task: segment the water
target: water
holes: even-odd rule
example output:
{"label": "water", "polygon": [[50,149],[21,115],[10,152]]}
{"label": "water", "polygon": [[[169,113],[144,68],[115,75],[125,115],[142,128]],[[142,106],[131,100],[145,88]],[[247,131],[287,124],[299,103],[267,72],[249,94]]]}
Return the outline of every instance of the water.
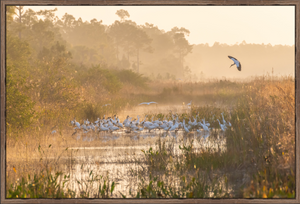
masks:
{"label": "water", "polygon": [[[63,153],[67,146],[69,151],[61,156],[58,169],[63,171],[66,175],[70,174],[70,180],[64,188],[74,190],[79,198],[82,191],[88,191],[93,193],[88,196],[93,197],[99,188],[99,181],[95,181],[99,179],[103,186],[103,178],[108,176],[111,186],[112,180],[117,184],[113,194],[109,197],[121,198],[121,193],[127,196],[131,187],[133,193],[137,188],[140,181],[136,174],[145,175],[148,173],[143,151],[149,151],[151,146],[153,152],[157,151],[158,146],[157,144],[159,140],[167,146],[167,150],[175,157],[180,157],[183,152],[179,147],[189,146],[193,140],[193,152],[200,153],[205,149],[209,149],[213,151],[226,151],[226,140],[222,132],[218,130],[213,130],[209,132],[202,131],[199,133],[195,131],[186,134],[183,130],[167,132],[163,130],[153,130],[149,133],[148,129],[138,133],[125,133],[121,130],[110,133],[103,132],[97,133],[90,131],[86,133],[79,131],[75,134],[72,127],[72,131],[63,133],[67,143],[66,145],[60,144],[54,145],[59,147]],[[122,122],[128,115],[134,119],[138,114],[143,121],[144,113],[161,113],[166,114],[172,111],[172,113],[189,113],[190,109],[183,105],[167,106],[157,105],[137,106],[129,110],[125,110],[117,114]],[[173,186],[178,187],[180,184],[179,178],[171,176],[162,177],[165,183],[172,182]],[[57,160],[57,156],[52,156],[48,155],[46,159],[53,160]],[[94,177],[97,175],[103,176],[102,180]],[[52,141],[59,135],[51,136]],[[40,158],[32,156],[31,159],[40,159]]]}
{"label": "water", "polygon": [[[64,157],[66,162],[63,166],[65,172],[70,172],[70,184],[69,188],[75,191],[79,195],[85,185],[80,184],[76,181],[91,180],[90,174],[92,170],[92,175],[100,175],[104,176],[108,175],[111,184],[114,180],[117,184],[114,193],[111,197],[121,197],[120,191],[124,195],[128,196],[129,188],[133,191],[138,187],[138,178],[133,172],[139,173],[140,172],[147,168],[143,151],[149,151],[151,146],[154,153],[158,147],[157,143],[159,138],[162,145],[163,141],[168,150],[171,151],[174,156],[180,156],[183,152],[179,147],[185,145],[187,148],[193,140],[193,151],[197,152],[201,152],[202,149],[210,148],[216,151],[226,151],[225,145],[226,141],[221,135],[221,132],[215,132],[219,134],[215,139],[211,137],[212,132],[200,132],[184,133],[183,131],[173,132],[155,131],[151,132],[143,131],[139,133],[129,134],[122,133],[121,131],[113,133],[101,133],[98,135],[80,133],[80,139],[77,140],[78,136],[74,139],[81,144],[82,142],[91,144],[88,146],[74,146],[68,149],[73,153],[68,157]],[[89,191],[96,193],[99,186],[99,182],[94,182],[89,184]],[[98,144],[97,141],[101,141],[102,142]],[[129,141],[125,145],[125,141]]]}

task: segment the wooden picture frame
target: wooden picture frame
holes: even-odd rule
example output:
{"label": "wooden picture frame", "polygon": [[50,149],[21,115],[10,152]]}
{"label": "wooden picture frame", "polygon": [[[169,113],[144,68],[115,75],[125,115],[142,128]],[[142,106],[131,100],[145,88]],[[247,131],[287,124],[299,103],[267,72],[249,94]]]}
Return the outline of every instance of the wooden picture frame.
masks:
{"label": "wooden picture frame", "polygon": [[[112,0],[108,1],[104,0],[66,0],[68,1],[55,0],[1,0],[1,109],[1,163],[1,203],[192,203],[272,203],[300,203],[300,168],[298,168],[300,163],[300,110],[300,94],[299,90],[300,84],[300,56],[299,52],[300,46],[300,37],[299,33],[300,23],[300,0],[217,0],[166,0],[162,1],[156,0]],[[6,83],[5,79],[6,75],[6,60],[5,56],[6,44],[6,26],[5,28],[6,8],[7,5],[53,5],[57,6],[64,5],[119,5],[145,5],[180,5],[199,6],[203,5],[218,6],[227,6],[231,5],[246,6],[267,6],[290,5],[295,6],[295,66],[296,106],[296,154],[296,199],[216,199],[136,199],[57,199],[7,199],[6,196],[5,184],[6,176],[6,146],[5,105],[6,95],[5,91]]]}

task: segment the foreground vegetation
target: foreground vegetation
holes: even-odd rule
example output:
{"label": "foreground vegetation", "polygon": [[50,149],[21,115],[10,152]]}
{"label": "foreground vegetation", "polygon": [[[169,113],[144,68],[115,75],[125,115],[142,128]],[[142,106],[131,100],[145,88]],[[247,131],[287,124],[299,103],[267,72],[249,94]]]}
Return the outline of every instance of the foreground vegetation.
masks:
{"label": "foreground vegetation", "polygon": [[[231,121],[232,127],[224,132],[223,137],[226,138],[225,151],[220,148],[201,148],[196,151],[193,138],[186,134],[186,138],[179,147],[182,154],[174,155],[171,145],[163,142],[159,139],[156,145],[147,150],[143,150],[144,156],[143,160],[136,158],[135,164],[146,161],[146,169],[140,170],[133,170],[133,175],[138,178],[138,184],[135,189],[128,189],[127,194],[116,192],[112,197],[159,198],[206,198],[210,197],[219,198],[295,198],[295,116],[294,81],[288,78],[280,81],[257,80],[239,85],[243,96],[238,98],[234,106],[193,106],[190,112],[179,114],[179,121],[199,113],[199,118],[204,118],[210,123],[212,128],[211,140],[218,141],[218,135],[215,129],[219,128],[216,119],[221,119],[221,113],[224,112],[225,121]],[[7,191],[7,196],[13,198],[26,196],[31,197],[109,197],[114,193],[114,186],[118,185],[117,181],[107,184],[108,180],[96,180],[103,177],[89,173],[94,178],[86,180],[96,182],[101,187],[97,195],[92,188],[77,194],[64,186],[68,181],[68,173],[59,171],[55,174],[48,172],[44,169],[32,177],[19,175],[19,183],[14,180],[9,180]],[[148,114],[148,118],[161,119],[172,115],[159,113],[152,115]],[[33,190],[32,185],[39,186],[40,192]],[[78,185],[84,182],[79,181]],[[223,97],[218,95],[219,99]]]}

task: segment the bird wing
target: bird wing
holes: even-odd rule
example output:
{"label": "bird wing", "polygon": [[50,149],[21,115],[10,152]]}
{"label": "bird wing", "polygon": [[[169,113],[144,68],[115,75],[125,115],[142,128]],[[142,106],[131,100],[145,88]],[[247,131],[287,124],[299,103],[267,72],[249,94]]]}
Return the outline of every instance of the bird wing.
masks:
{"label": "bird wing", "polygon": [[236,65],[239,71],[241,71],[241,63],[235,58],[231,56],[227,56],[232,60],[233,60],[233,61]]}
{"label": "bird wing", "polygon": [[234,60],[239,61],[237,59],[231,56],[227,56],[232,60]]}
{"label": "bird wing", "polygon": [[237,66],[239,63],[239,61],[233,57],[229,59],[233,60],[233,61]]}
{"label": "bird wing", "polygon": [[241,71],[241,63],[237,60],[232,59],[236,65],[239,71]]}
{"label": "bird wing", "polygon": [[156,103],[157,105],[157,102],[148,102],[151,104],[152,103]]}
{"label": "bird wing", "polygon": [[240,62],[238,67],[237,65],[238,70],[241,71],[241,66]]}
{"label": "bird wing", "polygon": [[148,104],[145,102],[138,104],[139,105]]}

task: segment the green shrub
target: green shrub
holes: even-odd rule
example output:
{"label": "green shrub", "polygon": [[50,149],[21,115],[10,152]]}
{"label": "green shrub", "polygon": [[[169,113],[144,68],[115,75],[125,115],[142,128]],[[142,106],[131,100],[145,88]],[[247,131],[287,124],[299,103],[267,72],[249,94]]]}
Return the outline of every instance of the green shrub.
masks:
{"label": "green shrub", "polygon": [[20,91],[20,87],[21,87],[25,84],[24,80],[16,80],[16,77],[13,76],[11,72],[11,67],[7,65],[6,84],[6,114],[7,112],[6,119],[6,124],[8,128],[8,130],[16,130],[20,128],[24,128],[28,127],[31,123],[34,115],[34,110],[33,108],[35,103],[27,96]]}
{"label": "green shrub", "polygon": [[147,82],[150,80],[146,77],[145,77],[141,74],[136,73],[131,70],[120,70],[122,71],[117,71],[116,74],[120,80],[121,81],[124,83],[128,83],[133,85],[137,87],[146,88],[147,88],[147,86],[146,82]]}
{"label": "green shrub", "polygon": [[107,91],[111,93],[115,93],[119,92],[122,87],[122,84],[118,77],[115,75],[113,71],[106,69],[102,68],[99,66],[93,66],[92,68],[79,72],[77,76],[77,80],[82,84],[86,84],[84,83],[90,84],[96,87],[100,85],[104,87]]}

